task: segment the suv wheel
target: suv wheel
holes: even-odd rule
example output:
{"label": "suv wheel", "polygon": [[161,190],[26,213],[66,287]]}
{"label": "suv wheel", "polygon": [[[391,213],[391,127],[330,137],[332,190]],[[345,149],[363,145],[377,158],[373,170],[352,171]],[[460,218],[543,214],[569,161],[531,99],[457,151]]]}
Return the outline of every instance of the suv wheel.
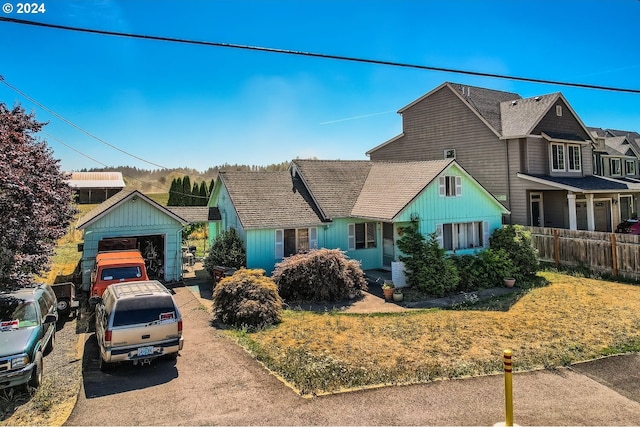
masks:
{"label": "suv wheel", "polygon": [[43,357],[41,352],[39,351],[36,356],[35,363],[28,385],[34,388],[39,387],[42,382],[43,374]]}

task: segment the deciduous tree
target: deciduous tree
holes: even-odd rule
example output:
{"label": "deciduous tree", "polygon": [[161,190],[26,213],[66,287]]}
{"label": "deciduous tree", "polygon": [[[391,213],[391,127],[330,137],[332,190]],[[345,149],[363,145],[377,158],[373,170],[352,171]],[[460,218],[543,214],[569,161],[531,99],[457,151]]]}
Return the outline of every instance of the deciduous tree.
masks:
{"label": "deciduous tree", "polygon": [[59,161],[54,159],[52,150],[37,135],[45,124],[37,121],[33,113],[28,114],[19,105],[10,110],[4,103],[0,104],[0,288],[20,285],[29,281],[32,275],[41,273],[47,270],[57,240],[64,235],[76,211],[72,203],[71,190],[67,182],[67,177],[60,169]]}

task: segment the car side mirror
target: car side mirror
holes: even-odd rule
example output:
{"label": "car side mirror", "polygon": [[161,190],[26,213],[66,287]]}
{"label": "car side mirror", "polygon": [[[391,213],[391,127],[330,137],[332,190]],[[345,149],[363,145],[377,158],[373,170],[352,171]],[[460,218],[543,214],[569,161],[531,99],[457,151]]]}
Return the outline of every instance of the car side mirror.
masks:
{"label": "car side mirror", "polygon": [[44,319],[44,323],[54,323],[58,320],[56,315],[52,314],[47,314]]}

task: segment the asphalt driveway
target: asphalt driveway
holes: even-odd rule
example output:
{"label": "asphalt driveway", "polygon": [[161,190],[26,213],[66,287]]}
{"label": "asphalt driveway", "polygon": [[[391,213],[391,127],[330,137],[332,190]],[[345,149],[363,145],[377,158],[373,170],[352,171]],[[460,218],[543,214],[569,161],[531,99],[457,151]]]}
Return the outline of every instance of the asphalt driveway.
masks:
{"label": "asphalt driveway", "polygon": [[[90,334],[86,340],[83,367],[83,387],[67,425],[491,425],[504,421],[503,376],[496,376],[435,382],[423,385],[381,388],[307,399],[299,396],[232,342],[222,337],[210,324],[209,312],[201,307],[201,302],[188,287],[174,289],[184,320],[185,347],[177,361],[161,360],[145,367],[121,366],[106,374],[99,371],[94,337]],[[514,422],[521,425],[637,425],[640,421],[640,357],[636,355],[624,356],[624,370],[629,373],[627,382],[616,367],[615,358],[577,368],[514,374]],[[618,379],[610,379],[614,370]]]}

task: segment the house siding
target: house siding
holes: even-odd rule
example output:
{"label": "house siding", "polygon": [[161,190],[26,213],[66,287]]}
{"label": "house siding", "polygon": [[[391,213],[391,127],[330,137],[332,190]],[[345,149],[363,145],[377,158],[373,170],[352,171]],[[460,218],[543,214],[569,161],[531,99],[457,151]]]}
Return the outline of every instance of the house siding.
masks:
{"label": "house siding", "polygon": [[83,290],[88,291],[90,286],[90,273],[94,266],[98,248],[98,242],[104,238],[159,235],[164,236],[164,281],[175,281],[180,280],[182,272],[181,245],[181,237],[182,227],[180,223],[166,214],[141,199],[136,201],[129,200],[114,209],[85,228],[83,254],[81,262],[82,270]]}
{"label": "house siding", "polygon": [[402,114],[404,136],[370,153],[370,157],[372,161],[391,160],[435,160],[444,158],[444,149],[456,149],[456,161],[507,207],[509,207],[506,178],[506,157],[504,144],[470,108],[455,94],[447,87],[443,87],[426,98],[406,109]]}

